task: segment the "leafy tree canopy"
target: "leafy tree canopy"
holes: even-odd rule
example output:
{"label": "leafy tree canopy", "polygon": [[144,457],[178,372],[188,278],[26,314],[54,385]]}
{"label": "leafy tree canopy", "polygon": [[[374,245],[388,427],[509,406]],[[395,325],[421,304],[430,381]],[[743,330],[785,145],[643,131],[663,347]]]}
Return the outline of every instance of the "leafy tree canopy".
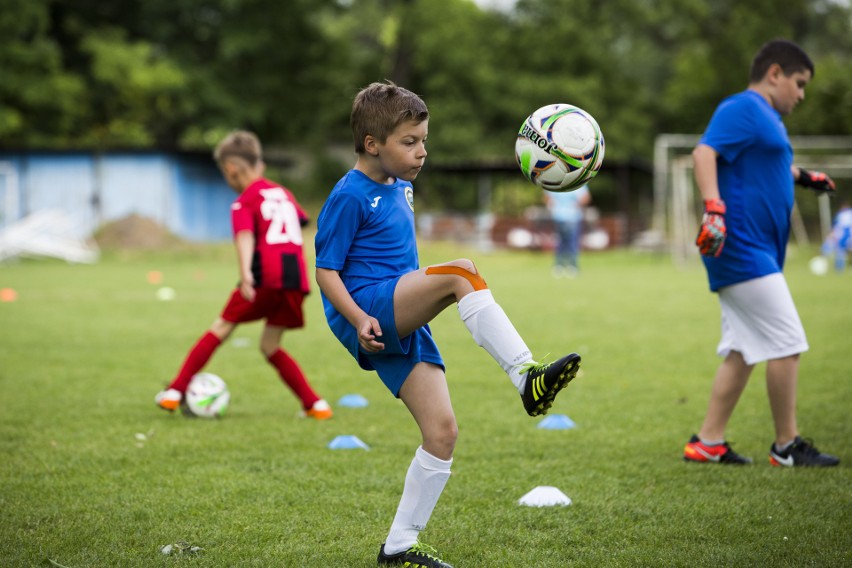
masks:
{"label": "leafy tree canopy", "polygon": [[468,0],[127,0],[0,0],[0,144],[7,147],[115,147],[208,148],[233,127],[252,128],[271,146],[349,145],[348,118],[351,100],[359,88],[373,81],[390,79],[421,94],[431,107],[430,154],[439,160],[505,160],[522,118],[544,103],[571,102],[593,113],[606,133],[609,158],[649,158],[657,132],[701,132],[718,100],[745,87],[750,58],[763,42],[778,36],[798,41],[814,58],[817,70],[805,103],[787,121],[792,134],[850,134],[852,125],[852,12],[848,3],[829,0],[786,0],[782,10],[776,0],[610,0],[602,3],[577,0],[519,0],[511,13],[483,9]]}

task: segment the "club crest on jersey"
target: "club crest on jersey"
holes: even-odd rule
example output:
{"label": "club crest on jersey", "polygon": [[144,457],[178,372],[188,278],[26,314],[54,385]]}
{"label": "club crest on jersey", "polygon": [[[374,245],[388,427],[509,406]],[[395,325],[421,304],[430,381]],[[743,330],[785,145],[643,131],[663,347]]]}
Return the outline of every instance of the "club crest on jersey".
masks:
{"label": "club crest on jersey", "polygon": [[413,187],[409,186],[405,188],[405,194],[406,200],[412,212],[414,211]]}

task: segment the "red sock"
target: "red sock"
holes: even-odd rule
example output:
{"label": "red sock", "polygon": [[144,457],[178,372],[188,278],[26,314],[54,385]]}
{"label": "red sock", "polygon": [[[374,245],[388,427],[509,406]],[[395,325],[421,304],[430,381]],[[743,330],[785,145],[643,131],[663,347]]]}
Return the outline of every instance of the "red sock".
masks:
{"label": "red sock", "polygon": [[218,337],[212,333],[208,331],[198,341],[189,352],[177,376],[172,382],[169,387],[177,390],[181,392],[185,392],[192,377],[202,369],[207,363],[221,343]]}
{"label": "red sock", "polygon": [[271,365],[275,367],[284,383],[290,388],[301,401],[304,409],[308,411],[320,398],[311,387],[308,383],[302,371],[294,359],[283,349],[280,349],[268,359]]}

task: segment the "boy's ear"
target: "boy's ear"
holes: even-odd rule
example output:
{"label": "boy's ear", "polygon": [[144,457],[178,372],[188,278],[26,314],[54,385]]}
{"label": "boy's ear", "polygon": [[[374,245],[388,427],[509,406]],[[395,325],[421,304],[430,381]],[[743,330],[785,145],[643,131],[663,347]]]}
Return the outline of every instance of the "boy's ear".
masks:
{"label": "boy's ear", "polygon": [[774,84],[780,77],[784,75],[784,72],[780,64],[776,63],[772,63],[768,68],[764,78]]}
{"label": "boy's ear", "polygon": [[369,134],[365,136],[364,143],[364,147],[366,152],[372,156],[377,156],[379,151],[378,148],[378,142],[373,136]]}

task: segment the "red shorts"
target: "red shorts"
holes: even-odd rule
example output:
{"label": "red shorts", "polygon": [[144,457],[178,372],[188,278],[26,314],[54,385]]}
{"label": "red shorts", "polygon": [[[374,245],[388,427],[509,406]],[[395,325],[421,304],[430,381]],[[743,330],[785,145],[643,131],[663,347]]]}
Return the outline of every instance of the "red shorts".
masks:
{"label": "red shorts", "polygon": [[305,293],[299,290],[287,290],[263,288],[257,288],[255,300],[251,302],[245,300],[238,289],[234,290],[221,315],[222,319],[234,323],[242,323],[265,319],[267,324],[277,326],[289,328],[300,328],[304,326],[304,317],[302,307]]}

